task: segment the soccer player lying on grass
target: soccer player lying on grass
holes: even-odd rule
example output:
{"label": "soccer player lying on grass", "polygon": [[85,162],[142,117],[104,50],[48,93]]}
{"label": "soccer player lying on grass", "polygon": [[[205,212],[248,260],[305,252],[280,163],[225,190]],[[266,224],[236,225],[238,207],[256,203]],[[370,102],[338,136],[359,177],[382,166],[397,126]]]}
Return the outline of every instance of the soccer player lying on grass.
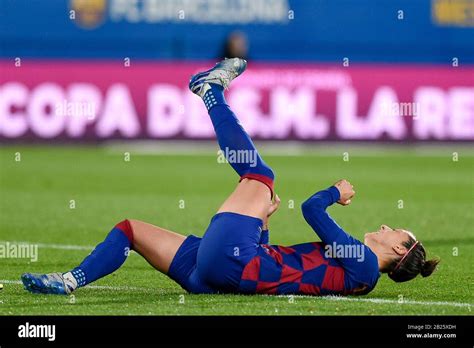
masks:
{"label": "soccer player lying on grass", "polygon": [[232,168],[239,174],[240,180],[235,190],[226,200],[212,219],[207,230],[202,238],[191,235],[187,237],[137,220],[125,220],[117,224],[108,235],[79,266],[66,273],[36,274],[24,273],[21,278],[26,289],[32,293],[67,294],[115,271],[124,263],[131,249],[143,256],[154,268],[170,277],[190,293],[297,294],[320,295],[337,294],[344,295],[369,293],[375,286],[381,273],[387,273],[395,282],[403,282],[414,278],[420,273],[424,278],[433,272],[438,260],[427,260],[424,247],[411,232],[382,225],[378,232],[366,233],[363,244],[345,232],[331,218],[325,210],[335,202],[345,206],[349,204],[355,193],[351,184],[345,180],[338,181],[335,185],[316,193],[302,204],[303,216],[322,241],[289,246],[269,245],[268,219],[278,208],[280,201],[273,191],[274,173],[258,154],[254,144],[226,103],[223,93],[233,79],[240,75],[246,68],[246,60],[235,58],[220,62],[213,69],[193,75],[189,86],[192,92],[202,98],[209,112],[220,147],[227,155],[236,151],[254,152],[256,161],[252,163],[231,163]]}

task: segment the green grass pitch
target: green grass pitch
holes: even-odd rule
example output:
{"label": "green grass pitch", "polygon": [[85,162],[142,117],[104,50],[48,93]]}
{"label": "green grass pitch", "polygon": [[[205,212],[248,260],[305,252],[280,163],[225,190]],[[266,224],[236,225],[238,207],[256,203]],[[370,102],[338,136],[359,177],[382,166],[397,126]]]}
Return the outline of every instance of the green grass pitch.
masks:
{"label": "green grass pitch", "polygon": [[[199,315],[203,314],[232,315],[350,315],[449,314],[472,315],[474,279],[472,271],[474,262],[473,203],[474,194],[473,179],[474,158],[472,151],[465,148],[459,151],[459,161],[453,161],[452,153],[456,148],[441,148],[432,153],[400,148],[373,153],[348,147],[349,161],[344,161],[342,152],[320,153],[316,150],[297,156],[264,156],[277,174],[276,189],[283,201],[281,208],[271,221],[271,242],[275,244],[294,244],[318,239],[306,224],[300,212],[300,203],[317,190],[328,186],[340,178],[346,178],[354,184],[357,194],[350,207],[336,206],[329,208],[332,215],[347,231],[360,239],[365,232],[376,230],[382,223],[412,230],[432,255],[442,259],[438,272],[429,278],[396,284],[383,275],[375,289],[367,296],[342,299],[312,297],[216,295],[190,295],[165,276],[158,273],[137,254],[132,254],[122,268],[115,273],[75,292],[73,297],[32,295],[26,292],[18,282],[21,272],[65,271],[77,265],[90,251],[81,249],[64,250],[61,245],[92,246],[100,242],[116,223],[125,218],[140,219],[185,234],[202,235],[211,217],[236,184],[238,178],[228,165],[218,164],[214,151],[197,155],[140,155],[131,151],[130,162],[124,161],[123,153],[109,151],[99,147],[10,146],[0,148],[0,241],[24,241],[40,244],[38,262],[16,258],[0,258],[0,282],[4,282],[4,289],[0,291],[0,315],[64,314],[69,315],[150,315]],[[17,151],[21,156],[21,161],[14,161]],[[70,208],[70,200],[75,200],[75,209]]]}

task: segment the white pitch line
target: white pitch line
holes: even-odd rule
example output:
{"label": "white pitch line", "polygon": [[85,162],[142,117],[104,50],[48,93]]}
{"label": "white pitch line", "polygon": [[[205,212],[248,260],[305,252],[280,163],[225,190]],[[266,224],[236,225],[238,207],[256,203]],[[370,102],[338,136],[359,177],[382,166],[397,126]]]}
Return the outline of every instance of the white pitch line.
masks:
{"label": "white pitch line", "polygon": [[[440,306],[463,307],[471,308],[474,304],[458,302],[438,301],[423,301],[405,300],[402,302],[395,300],[376,298],[360,298],[333,296],[324,296],[320,297],[303,295],[293,295],[297,298],[308,298],[316,300],[337,301],[362,302],[381,304],[393,304],[402,305],[406,304],[413,305]],[[152,289],[140,287],[118,286],[103,286],[87,285],[85,288],[120,291],[125,291],[129,290],[134,291],[151,291]],[[9,284],[22,284],[22,281],[10,280],[0,280],[0,283]],[[278,297],[287,297],[290,295],[280,295]]]}
{"label": "white pitch line", "polygon": [[7,243],[14,244],[21,244],[36,245],[40,248],[50,249],[69,250],[85,250],[90,251],[95,247],[91,246],[72,245],[62,244],[56,244],[40,243],[25,241],[0,241],[1,244]]}
{"label": "white pitch line", "polygon": [[[426,301],[404,300],[401,303],[397,300],[384,299],[378,298],[356,298],[352,297],[332,296],[325,296],[319,297],[303,295],[295,295],[296,298],[307,298],[334,301],[362,302],[365,302],[381,304],[404,304],[423,305],[432,306],[430,305],[439,306],[469,307],[474,306],[474,304],[468,303],[457,302],[441,301]],[[286,297],[289,295],[282,295],[282,297]]]}
{"label": "white pitch line", "polygon": [[[80,250],[91,251],[96,247],[92,246],[71,245],[63,244],[55,244],[43,243],[39,243],[24,241],[0,241],[0,244],[4,244],[7,243],[19,245],[25,244],[30,245],[37,245],[39,249],[40,248],[46,249],[67,250]],[[137,253],[133,250],[130,250],[129,256],[130,255],[134,255]]]}
{"label": "white pitch line", "polygon": [[[120,286],[102,286],[92,285],[88,285],[84,287],[87,288],[103,290],[126,291],[130,290],[133,291],[151,291],[154,289],[140,287]],[[0,283],[5,284],[17,284],[22,285],[22,281],[12,280],[0,280]]]}
{"label": "white pitch line", "polygon": [[7,284],[22,284],[22,282],[21,281],[13,280],[0,280],[0,283]]}
{"label": "white pitch line", "polygon": [[40,249],[41,248],[53,249],[66,250],[85,250],[89,251],[93,249],[95,247],[91,246],[69,245],[59,244],[50,244],[40,243],[36,243]]}
{"label": "white pitch line", "polygon": [[135,291],[154,291],[153,289],[149,288],[138,287],[122,286],[102,286],[90,285],[86,285],[85,288],[98,289],[106,290],[123,291],[130,291],[128,290]]}

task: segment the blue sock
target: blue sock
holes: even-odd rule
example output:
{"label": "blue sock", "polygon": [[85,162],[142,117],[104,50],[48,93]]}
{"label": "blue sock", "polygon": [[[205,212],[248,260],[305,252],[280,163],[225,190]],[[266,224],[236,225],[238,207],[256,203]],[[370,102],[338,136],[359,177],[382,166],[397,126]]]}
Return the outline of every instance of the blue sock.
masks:
{"label": "blue sock", "polygon": [[[267,185],[273,193],[273,188],[274,174],[271,168],[263,161],[251,139],[241,125],[235,114],[231,110],[224,97],[222,86],[215,84],[210,84],[211,88],[204,96],[203,99],[208,110],[216,135],[220,148],[226,156],[226,158],[232,167],[238,174],[242,178],[248,178],[260,181]],[[235,157],[233,161],[231,155],[236,155],[242,150],[246,150],[244,155],[248,160],[242,161]]]}
{"label": "blue sock", "polygon": [[[129,220],[124,220],[113,228],[104,241],[98,245],[83,261],[80,265],[69,272],[65,273],[64,277],[67,284],[73,290],[77,287],[82,287],[117,270],[125,261],[130,251],[133,240],[133,235]],[[73,279],[70,278],[72,274]],[[75,279],[76,284],[73,283]]]}

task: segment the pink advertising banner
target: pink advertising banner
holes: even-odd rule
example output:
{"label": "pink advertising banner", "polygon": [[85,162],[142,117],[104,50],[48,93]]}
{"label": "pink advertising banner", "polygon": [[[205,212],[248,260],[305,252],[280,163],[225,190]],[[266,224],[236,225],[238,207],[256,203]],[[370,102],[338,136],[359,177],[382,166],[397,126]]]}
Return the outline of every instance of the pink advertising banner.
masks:
{"label": "pink advertising banner", "polygon": [[[353,66],[266,64],[251,63],[244,75],[235,80],[227,94],[227,100],[251,135],[260,139],[332,140],[444,141],[474,140],[474,67],[399,65],[357,65]],[[209,66],[208,62],[197,63],[113,61],[23,61],[0,61],[0,137],[3,141],[23,139],[66,140],[133,139],[205,139],[213,137],[213,131],[203,103],[186,88],[189,78],[194,72]]]}

